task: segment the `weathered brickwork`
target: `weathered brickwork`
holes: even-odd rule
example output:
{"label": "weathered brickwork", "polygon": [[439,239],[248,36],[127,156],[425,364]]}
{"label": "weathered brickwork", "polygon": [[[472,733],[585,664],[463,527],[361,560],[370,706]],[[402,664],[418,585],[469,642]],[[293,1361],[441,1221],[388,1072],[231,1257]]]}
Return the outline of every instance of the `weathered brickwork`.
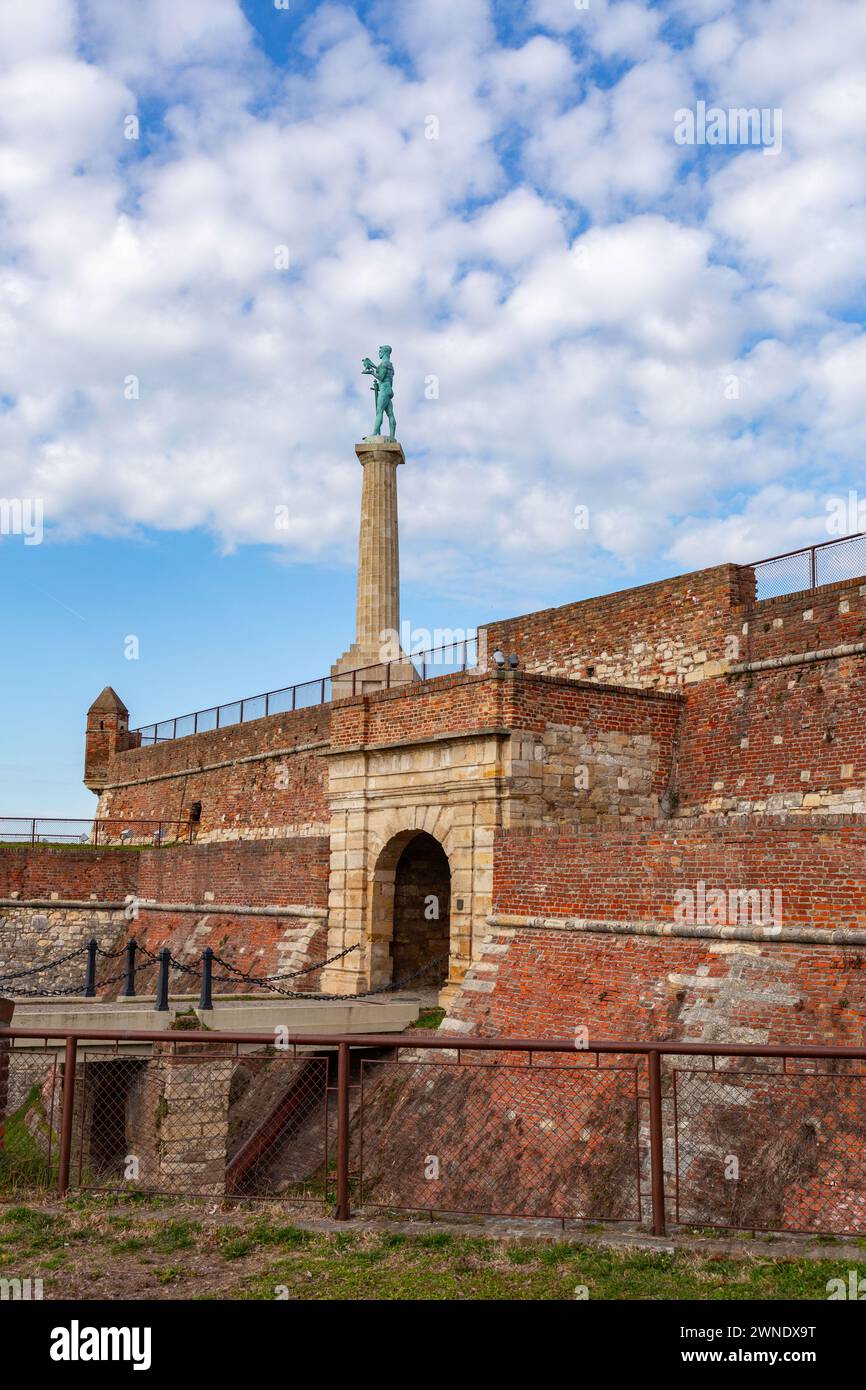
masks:
{"label": "weathered brickwork", "polygon": [[754,599],[754,572],[748,567],[724,565],[609,595],[486,625],[488,651],[516,652],[526,669],[619,684],[648,687],[677,687],[717,674],[731,658],[729,639],[740,633],[743,620],[740,610]]}
{"label": "weathered brickwork", "polygon": [[[446,1025],[455,1032],[506,1033],[524,1029],[531,1034],[569,1036],[583,1026],[595,1037],[678,1037],[704,1041],[862,1043],[866,1018],[866,824],[852,815],[810,823],[786,817],[692,822],[623,830],[587,826],[562,833],[531,831],[497,833],[494,850],[494,908],[488,933],[452,1005]],[[770,923],[707,918],[691,924],[679,913],[678,889],[695,890],[702,880],[707,890],[771,890],[780,915]]]}
{"label": "weathered brickwork", "polygon": [[758,820],[747,817],[736,822],[721,820],[618,830],[585,827],[558,833],[543,831],[498,832],[494,844],[494,911],[507,914],[668,923],[674,919],[677,889],[692,888],[701,880],[710,888],[779,890],[782,895],[782,925],[866,931],[866,825],[856,817],[838,817],[812,825],[783,817]]}
{"label": "weathered brickwork", "polygon": [[782,657],[789,654],[829,648],[841,644],[854,644],[866,641],[866,585],[861,579],[823,586],[819,589],[761,601],[743,615],[740,661],[754,661]]}
{"label": "weathered brickwork", "polygon": [[587,1028],[592,1038],[678,1038],[696,1041],[862,1045],[866,1018],[866,950],[799,945],[592,935],[575,931],[521,928],[492,931],[445,1022],[453,1031],[483,1034],[574,1037],[578,1028]]}
{"label": "weathered brickwork", "polygon": [[733,676],[703,684],[690,692],[685,709],[678,756],[676,785],[679,814],[709,813],[866,813],[866,655]]}
{"label": "weathered brickwork", "polygon": [[[117,950],[131,934],[151,952],[166,944],[180,961],[194,964],[208,945],[247,972],[269,974],[298,969],[324,960],[327,937],[325,914],[329,868],[328,839],[302,836],[287,840],[249,841],[155,848],[105,848],[7,847],[0,849],[0,911],[0,969],[26,968],[65,955],[95,937],[103,950]],[[42,977],[18,982],[22,990],[38,984],[81,994],[85,964],[80,956]],[[118,981],[106,988],[102,982],[119,973],[122,964],[100,957],[97,978],[101,994],[115,998],[123,986]],[[208,911],[209,902],[219,907],[297,908],[289,915]],[[143,966],[136,985],[140,994],[154,991],[157,967]],[[288,988],[318,989],[319,971],[311,970]],[[188,980],[175,985],[188,993],[197,986]],[[165,905],[158,909],[135,906],[139,902]],[[232,993],[233,987],[221,981],[220,989]],[[58,906],[33,906],[42,899]]]}
{"label": "weathered brickwork", "polygon": [[204,902],[209,899],[223,904],[236,903],[252,906],[294,904],[327,907],[328,861],[328,838],[300,836],[283,840],[217,843],[141,850],[138,856],[140,867],[136,891],[138,896],[162,902]]}
{"label": "weathered brickwork", "polygon": [[290,712],[153,745],[116,752],[107,766],[105,788],[100,795],[97,815],[108,818],[189,821],[195,803],[200,803],[200,816],[195,829],[196,840],[213,840],[327,833],[327,765],[321,754],[328,746],[329,711],[327,706]]}
{"label": "weathered brickwork", "polygon": [[58,847],[38,845],[0,845],[0,898],[49,899],[56,896],[67,899],[122,902],[126,895],[135,891],[139,872],[139,856],[137,851],[117,848]]}

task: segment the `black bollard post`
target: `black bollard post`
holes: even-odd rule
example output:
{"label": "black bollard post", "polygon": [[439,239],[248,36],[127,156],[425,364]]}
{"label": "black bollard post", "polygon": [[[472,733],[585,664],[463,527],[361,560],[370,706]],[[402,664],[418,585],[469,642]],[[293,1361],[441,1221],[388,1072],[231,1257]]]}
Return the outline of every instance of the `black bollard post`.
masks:
{"label": "black bollard post", "polygon": [[207,946],[202,953],[202,977],[199,1008],[203,1010],[212,1010],[212,973],[213,949]]}
{"label": "black bollard post", "polygon": [[87,961],[84,992],[84,996],[88,998],[95,998],[96,988],[96,964],[97,940],[91,937],[87,945]]}
{"label": "black bollard post", "polygon": [[159,953],[159,977],[155,1007],[156,1011],[168,1011],[169,1005],[169,982],[170,950],[166,947],[162,947]]}
{"label": "black bollard post", "polygon": [[135,977],[136,969],[135,960],[137,948],[137,943],[135,939],[131,939],[127,942],[126,949],[125,980],[121,998],[135,998]]}

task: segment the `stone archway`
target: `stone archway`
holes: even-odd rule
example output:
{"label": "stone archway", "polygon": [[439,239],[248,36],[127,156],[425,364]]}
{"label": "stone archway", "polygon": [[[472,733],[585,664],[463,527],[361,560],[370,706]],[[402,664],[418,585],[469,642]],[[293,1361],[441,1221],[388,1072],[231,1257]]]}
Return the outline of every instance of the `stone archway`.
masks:
{"label": "stone archway", "polygon": [[450,897],[451,871],[444,849],[434,837],[420,831],[405,847],[397,863],[395,876],[391,954],[393,983],[418,977],[418,986],[425,988],[441,988],[448,978],[448,957],[450,942]]}
{"label": "stone archway", "polygon": [[[397,833],[381,850],[373,870],[369,948],[371,987],[376,988],[417,976],[417,988],[440,988],[448,979],[448,955],[450,944],[451,871],[447,854],[440,841],[425,831],[410,830]],[[431,968],[419,976],[426,965]]]}

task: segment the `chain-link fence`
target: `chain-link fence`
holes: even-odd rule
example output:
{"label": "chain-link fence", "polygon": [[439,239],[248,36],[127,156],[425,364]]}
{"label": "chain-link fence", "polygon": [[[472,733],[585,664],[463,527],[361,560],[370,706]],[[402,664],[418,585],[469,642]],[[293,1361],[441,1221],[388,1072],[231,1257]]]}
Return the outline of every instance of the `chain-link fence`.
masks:
{"label": "chain-link fence", "polygon": [[398,1036],[288,1035],[241,1033],[92,1033],[86,1041],[40,1042],[33,1029],[0,1029],[0,1193],[42,1188],[140,1192],[223,1201],[261,1198],[320,1205],[344,1219],[356,1209],[640,1223],[651,1219],[653,1232],[663,1234],[669,1221],[685,1227],[866,1235],[866,1049],[748,1048],[710,1044],[599,1043],[577,1051],[568,1040],[477,1039],[422,1032]]}
{"label": "chain-link fence", "polygon": [[302,1056],[275,1051],[246,1052],[222,1043],[189,1044],[172,1041],[155,1045],[149,1055],[107,1055],[89,1050],[79,1063],[72,1145],[72,1181],[79,1189],[131,1191],[199,1197],[280,1198],[293,1201],[321,1201],[326,1198],[328,1141],[328,1057]]}
{"label": "chain-link fence", "polygon": [[43,1189],[56,1182],[58,1170],[60,1110],[62,1085],[57,1051],[43,1045],[25,1050],[5,1048],[0,1044],[0,1181],[0,1188],[13,1192],[22,1189]]}
{"label": "chain-link fence", "polygon": [[762,600],[812,589],[820,586],[857,578],[866,574],[866,534],[859,533],[781,555],[755,564],[756,598]]}
{"label": "chain-link fence", "polygon": [[671,1093],[675,1146],[674,1190],[677,1222],[746,1229],[829,1232],[866,1231],[866,1076],[862,1071],[846,1074],[822,1070],[809,1073],[783,1071],[781,1062],[759,1071],[751,1061],[745,1069],[678,1069],[673,1072]]}
{"label": "chain-link fence", "polygon": [[471,1057],[468,1062],[363,1061],[356,1152],[360,1203],[387,1208],[500,1215],[637,1221],[641,1218],[638,1075],[636,1066],[600,1069],[584,1066],[481,1064]]}

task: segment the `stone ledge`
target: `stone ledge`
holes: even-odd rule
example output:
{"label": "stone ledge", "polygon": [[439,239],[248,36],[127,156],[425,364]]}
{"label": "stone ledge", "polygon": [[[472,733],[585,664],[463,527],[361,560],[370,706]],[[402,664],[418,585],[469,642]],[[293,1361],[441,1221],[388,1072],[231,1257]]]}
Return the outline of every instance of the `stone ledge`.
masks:
{"label": "stone ledge", "polygon": [[844,928],[828,929],[801,927],[785,927],[772,932],[755,927],[722,927],[661,922],[645,919],[630,921],[607,919],[587,919],[575,917],[539,917],[494,913],[487,917],[487,924],[495,929],[504,927],[528,930],[552,930],[620,936],[646,936],[662,938],[682,938],[718,941],[740,941],[767,944],[785,944],[796,943],[827,946],[842,945],[866,946],[866,930]]}

